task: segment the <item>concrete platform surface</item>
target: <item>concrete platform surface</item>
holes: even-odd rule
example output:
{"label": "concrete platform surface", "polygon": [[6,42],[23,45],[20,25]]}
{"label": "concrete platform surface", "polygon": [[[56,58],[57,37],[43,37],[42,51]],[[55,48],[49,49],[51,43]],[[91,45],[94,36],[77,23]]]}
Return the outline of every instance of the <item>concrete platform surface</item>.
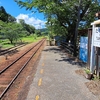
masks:
{"label": "concrete platform surface", "polygon": [[46,46],[43,51],[41,55],[41,58],[38,65],[36,74],[35,75],[32,84],[31,84],[29,92],[26,100],[99,100],[98,98],[89,91],[85,84],[85,82],[86,82],[90,81],[88,80],[84,77],[75,73],[75,69],[76,70],[80,68],[76,65],[73,65],[69,63],[68,63],[67,59],[68,59],[66,55],[56,46]]}

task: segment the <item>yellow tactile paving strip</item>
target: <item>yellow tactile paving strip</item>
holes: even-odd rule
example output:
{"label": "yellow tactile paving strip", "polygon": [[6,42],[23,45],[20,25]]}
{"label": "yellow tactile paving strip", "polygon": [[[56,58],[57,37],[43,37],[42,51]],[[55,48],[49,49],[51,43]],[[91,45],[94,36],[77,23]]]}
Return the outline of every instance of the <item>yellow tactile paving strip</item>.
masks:
{"label": "yellow tactile paving strip", "polygon": [[[41,77],[38,81],[38,86],[41,86],[42,85],[42,81],[43,81]],[[40,96],[37,94],[35,98],[35,100],[39,100]],[[44,69],[43,68],[40,70],[40,74],[43,74],[44,73]],[[44,65],[44,61],[41,66],[44,67],[45,63]],[[45,60],[46,56],[45,58],[45,55],[43,59]]]}

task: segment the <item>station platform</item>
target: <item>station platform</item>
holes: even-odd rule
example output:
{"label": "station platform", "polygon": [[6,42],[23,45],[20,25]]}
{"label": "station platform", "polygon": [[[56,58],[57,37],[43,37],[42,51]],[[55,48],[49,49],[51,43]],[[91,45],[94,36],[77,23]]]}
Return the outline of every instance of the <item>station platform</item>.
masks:
{"label": "station platform", "polygon": [[73,65],[69,62],[68,58],[69,59],[66,55],[66,53],[62,52],[60,48],[56,46],[46,46],[42,52],[40,60],[38,64],[36,73],[33,79],[33,81],[31,85],[30,84],[30,89],[28,93],[27,98],[26,100],[99,100],[96,96],[89,91],[85,84],[85,82],[86,82],[90,81],[88,80],[83,76],[76,73],[75,74],[75,70],[77,70],[81,68],[77,65]]}

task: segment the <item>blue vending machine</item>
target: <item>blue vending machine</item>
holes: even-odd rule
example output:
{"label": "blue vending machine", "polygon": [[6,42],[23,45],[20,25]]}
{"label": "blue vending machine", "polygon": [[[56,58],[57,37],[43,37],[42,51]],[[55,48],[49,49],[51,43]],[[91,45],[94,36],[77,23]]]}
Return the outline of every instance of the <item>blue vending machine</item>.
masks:
{"label": "blue vending machine", "polygon": [[79,55],[79,59],[86,63],[87,63],[88,57],[88,37],[81,37],[80,40],[80,46]]}

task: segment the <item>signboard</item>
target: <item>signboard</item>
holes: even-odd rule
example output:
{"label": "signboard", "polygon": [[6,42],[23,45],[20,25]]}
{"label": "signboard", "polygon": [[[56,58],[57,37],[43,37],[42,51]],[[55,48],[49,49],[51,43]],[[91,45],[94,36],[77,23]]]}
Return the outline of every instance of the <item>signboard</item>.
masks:
{"label": "signboard", "polygon": [[95,27],[95,31],[93,39],[93,46],[100,47],[100,27]]}
{"label": "signboard", "polygon": [[80,40],[80,47],[79,56],[80,60],[81,60],[86,63],[88,59],[87,60],[88,56],[88,49],[87,51],[88,47],[87,48],[88,44],[88,37],[81,37]]}

